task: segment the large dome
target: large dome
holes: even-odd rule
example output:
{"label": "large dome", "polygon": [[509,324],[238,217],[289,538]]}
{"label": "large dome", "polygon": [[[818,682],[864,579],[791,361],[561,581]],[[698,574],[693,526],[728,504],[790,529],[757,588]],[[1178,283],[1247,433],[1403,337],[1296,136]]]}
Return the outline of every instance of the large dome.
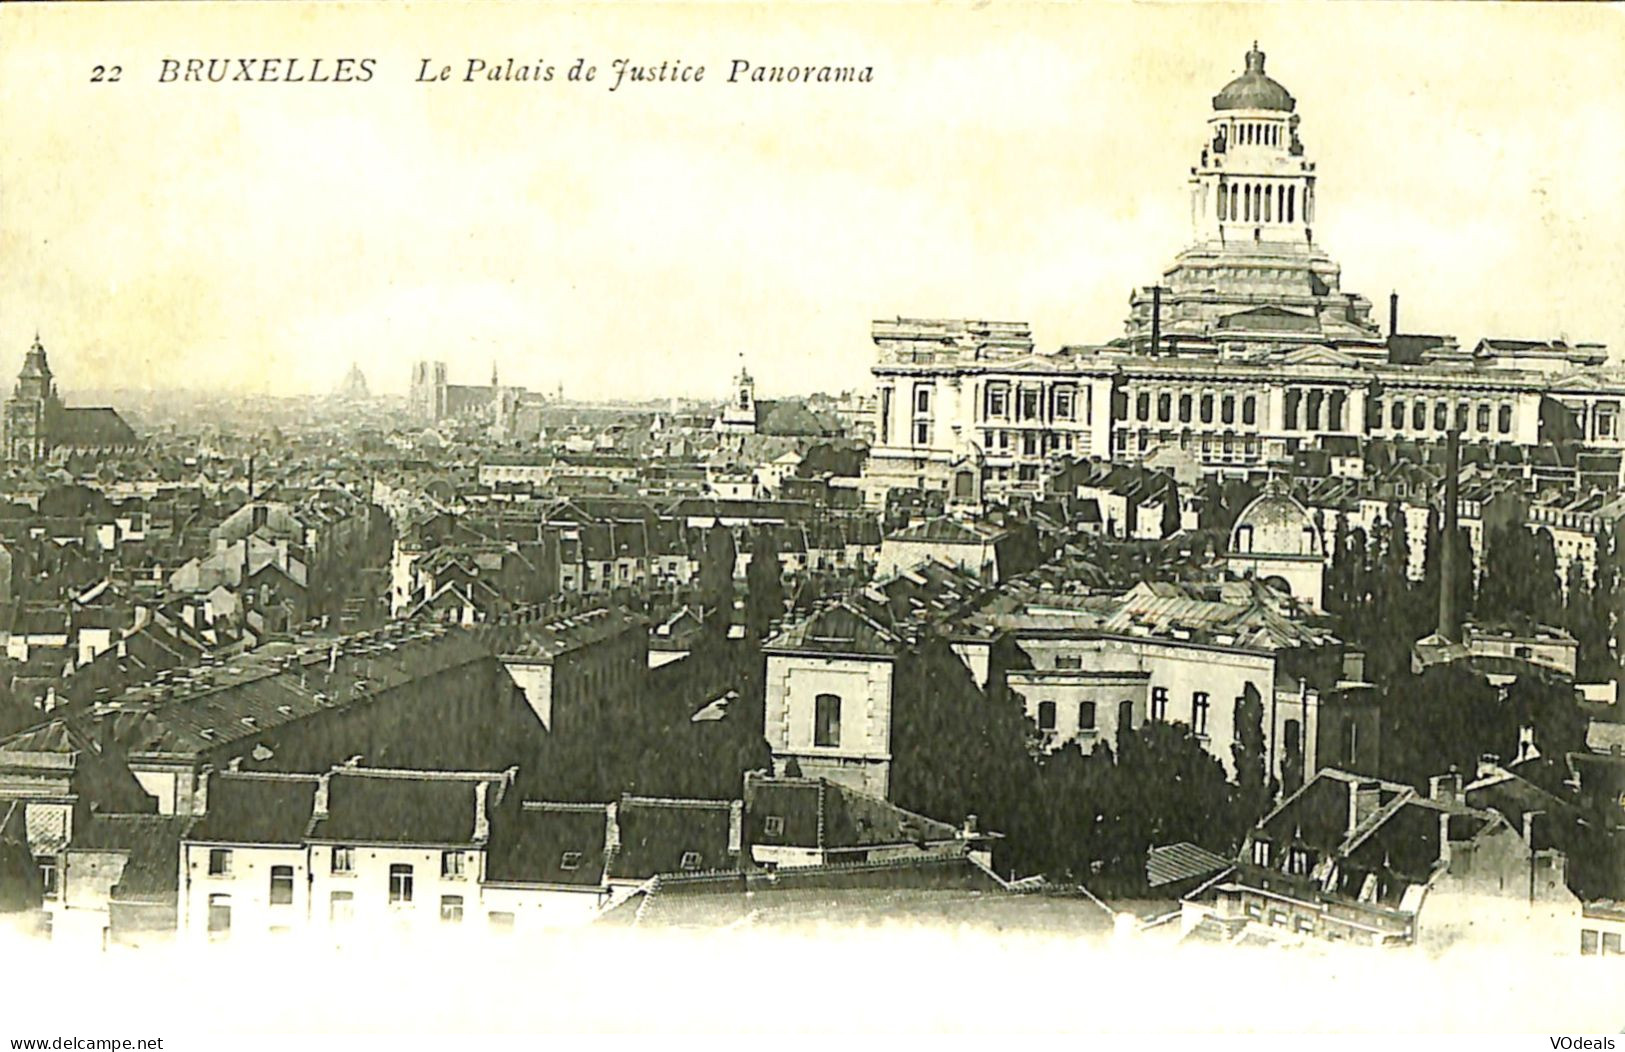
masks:
{"label": "large dome", "polygon": [[1250,554],[1274,556],[1322,556],[1324,549],[1320,529],[1306,508],[1283,490],[1272,487],[1246,507],[1238,517],[1231,532],[1230,552],[1234,554]]}
{"label": "large dome", "polygon": [[1229,83],[1213,98],[1214,110],[1272,110],[1290,112],[1295,109],[1295,100],[1284,87],[1264,73],[1265,54],[1259,50],[1256,42],[1246,56],[1246,72]]}

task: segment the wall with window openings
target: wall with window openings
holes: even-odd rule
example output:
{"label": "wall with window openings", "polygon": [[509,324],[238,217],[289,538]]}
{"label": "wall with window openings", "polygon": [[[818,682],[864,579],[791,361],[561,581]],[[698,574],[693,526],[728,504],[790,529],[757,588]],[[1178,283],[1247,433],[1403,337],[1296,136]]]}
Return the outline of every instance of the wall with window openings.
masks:
{"label": "wall with window openings", "polygon": [[828,657],[806,654],[768,656],[764,731],[780,775],[793,756],[805,777],[822,777],[884,797],[889,789],[893,669],[890,660]]}
{"label": "wall with window openings", "polygon": [[307,859],[304,847],[182,844],[179,926],[190,941],[258,939],[306,927],[310,900]]}
{"label": "wall with window openings", "polygon": [[[1190,725],[1208,750],[1232,775],[1236,701],[1249,687],[1263,699],[1266,735],[1269,731],[1269,701],[1275,689],[1275,661],[1271,654],[1198,645],[1191,642],[1150,637],[1075,638],[1021,637],[1020,646],[1033,661],[1035,671],[1021,680],[1026,687],[1017,689],[1019,673],[1010,673],[1009,684],[1023,694],[1029,714],[1042,726],[1044,712],[1038,707],[1047,700],[1055,703],[1056,732],[1077,724],[1079,703],[1095,700],[1095,720],[1103,727],[1110,721],[1114,739],[1122,700],[1134,700],[1134,726],[1151,719]],[[1125,693],[1126,687],[1108,686],[1093,700],[1081,690],[1074,696],[1061,693],[1059,683],[1068,672],[1080,670],[1123,675],[1125,685],[1132,674],[1141,685],[1135,694]]]}

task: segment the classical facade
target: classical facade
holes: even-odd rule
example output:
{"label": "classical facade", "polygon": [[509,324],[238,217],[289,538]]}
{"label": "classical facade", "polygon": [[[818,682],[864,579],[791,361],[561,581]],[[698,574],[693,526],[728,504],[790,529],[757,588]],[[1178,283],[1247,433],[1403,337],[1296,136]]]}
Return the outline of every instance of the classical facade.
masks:
{"label": "classical facade", "polygon": [[875,322],[877,415],[870,485],[948,489],[957,470],[980,461],[989,494],[1039,491],[1041,479],[1063,456],[1138,461],[1179,450],[1210,472],[1240,474],[1288,463],[1301,449],[1358,450],[1372,440],[1440,441],[1453,428],[1468,442],[1526,445],[1557,441],[1620,449],[1625,370],[1609,369],[1601,344],[1486,339],[1467,352],[1450,336],[1401,333],[1398,296],[1390,297],[1387,331],[1374,319],[1370,300],[1342,288],[1340,268],[1316,239],[1318,171],[1303,142],[1296,99],[1265,73],[1265,55],[1255,47],[1246,55],[1246,70],[1214,97],[1190,180],[1192,241],[1154,285],[1134,290],[1123,336],[1109,343],[1039,351],[1025,323],[902,319]]}
{"label": "classical facade", "polygon": [[115,410],[109,407],[70,408],[63,405],[56,389],[44,347],[37,336],[26,355],[12,397],[6,400],[4,410],[4,446],[6,458],[15,463],[39,462],[75,453],[104,454],[131,450],[138,444],[134,432]]}

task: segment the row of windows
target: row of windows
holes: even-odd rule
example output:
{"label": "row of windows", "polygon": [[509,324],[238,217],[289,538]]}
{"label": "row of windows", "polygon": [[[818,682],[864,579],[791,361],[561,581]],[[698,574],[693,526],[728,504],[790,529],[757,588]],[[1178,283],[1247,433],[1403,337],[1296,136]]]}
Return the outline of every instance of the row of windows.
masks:
{"label": "row of windows", "polygon": [[[270,868],[272,904],[291,902],[293,867],[289,865],[275,865]],[[446,879],[461,879],[467,875],[468,852],[446,851],[441,854],[441,878]],[[213,876],[231,876],[233,869],[233,849],[215,848],[208,851],[208,875]],[[330,869],[333,874],[343,875],[355,873],[355,847],[337,846],[332,849]],[[285,885],[287,898],[279,898],[284,892],[280,890]],[[404,867],[394,864],[390,872]],[[412,867],[407,865],[403,868],[410,873]]]}
{"label": "row of windows", "polygon": [[[1210,393],[1203,393],[1199,397],[1188,393],[1179,394],[1176,402],[1171,391],[1158,392],[1155,401],[1155,418],[1162,422],[1171,422],[1176,416],[1180,423],[1189,423],[1198,418],[1202,424],[1213,424],[1216,416],[1222,424],[1234,424],[1237,418],[1238,398],[1228,394],[1217,397]],[[1151,392],[1139,391],[1134,398],[1135,420],[1151,421],[1153,404]],[[1253,425],[1257,420],[1257,397],[1250,394],[1238,400],[1242,424]],[[1117,419],[1127,419],[1129,406],[1127,392],[1117,392],[1115,414]]]}
{"label": "row of windows", "polygon": [[1347,395],[1341,391],[1328,392],[1317,390],[1306,391],[1287,390],[1284,400],[1285,429],[1299,431],[1301,418],[1305,430],[1320,431],[1324,420],[1326,430],[1340,432],[1344,430]]}
{"label": "row of windows", "polygon": [[[1275,222],[1292,223],[1297,221],[1299,204],[1295,186],[1260,183],[1237,185],[1219,183],[1217,200],[1217,214],[1220,220],[1270,223]],[[1303,198],[1303,217],[1306,222],[1312,221],[1312,191],[1306,188]]]}
{"label": "row of windows", "polygon": [[[1078,389],[1071,385],[1059,385],[1050,389],[1047,415],[1045,409],[1044,390],[1037,387],[1017,386],[1012,399],[1012,387],[1006,383],[988,383],[984,396],[984,417],[988,419],[1009,419],[1012,407],[1016,412],[1016,420],[1040,420],[1049,419],[1069,421],[1077,419]],[[1084,391],[1085,410],[1088,405],[1088,392]]]}
{"label": "row of windows", "polygon": [[1233,129],[1234,140],[1237,145],[1267,145],[1280,146],[1283,141],[1283,126],[1277,123],[1259,122],[1239,122],[1230,126],[1220,126],[1219,133],[1221,139],[1225,138],[1227,131]]}
{"label": "row of windows", "polygon": [[1582,929],[1580,951],[1581,955],[1596,955],[1617,956],[1625,955],[1625,938],[1619,932],[1601,932],[1590,929]]}
{"label": "row of windows", "polygon": [[1071,452],[1075,450],[1077,436],[1071,433],[1029,431],[987,430],[984,434],[984,448],[991,452],[1009,453],[1018,450],[1022,456],[1039,456],[1058,451]]}
{"label": "row of windows", "polygon": [[[232,924],[232,910],[231,895],[222,893],[209,895],[207,917],[207,932],[211,939],[223,939],[229,935]],[[347,890],[333,890],[329,900],[329,919],[337,925],[354,920],[354,892]],[[448,923],[460,923],[464,920],[465,900],[462,895],[444,895],[440,897],[439,911],[440,921]],[[488,915],[494,927],[512,928],[513,914],[494,912]],[[410,879],[408,875],[406,887],[406,898],[399,901],[410,901]],[[285,926],[272,927],[272,932],[284,932],[288,930]]]}
{"label": "row of windows", "polygon": [[[1177,438],[1180,449],[1198,449],[1204,457],[1219,456],[1224,459],[1237,458],[1250,459],[1257,456],[1260,448],[1259,440],[1256,435],[1237,436],[1229,433],[1219,436],[1204,434],[1197,439],[1188,429],[1178,433]],[[1154,433],[1147,429],[1141,429],[1137,432],[1121,429],[1116,432],[1114,450],[1118,452],[1148,452],[1154,441],[1165,443],[1175,440],[1175,433],[1166,430]]]}
{"label": "row of windows", "polygon": [[[1381,427],[1386,413],[1390,430],[1404,430],[1409,419],[1410,429],[1419,431],[1428,429],[1430,414],[1430,404],[1425,398],[1408,402],[1401,398],[1385,404],[1381,399],[1374,399],[1368,412],[1368,418],[1373,426]],[[1475,409],[1465,402],[1455,403],[1453,425],[1456,430],[1467,432],[1470,420],[1480,433],[1490,433],[1493,408],[1497,431],[1502,434],[1509,434],[1513,427],[1513,405],[1506,403],[1493,407],[1487,403],[1479,403]],[[1432,430],[1443,431],[1452,425],[1450,402],[1436,401],[1431,404]]]}
{"label": "row of windows", "polygon": [[[1077,726],[1080,732],[1089,732],[1097,729],[1097,703],[1092,701],[1083,701],[1078,704]],[[1046,700],[1039,703],[1037,709],[1037,720],[1040,731],[1053,732],[1057,725],[1057,703]],[[1118,703],[1118,724],[1119,728],[1133,726],[1133,701],[1125,700]]]}
{"label": "row of windows", "polygon": [[[1209,692],[1197,691],[1192,693],[1192,711],[1191,726],[1194,733],[1199,736],[1205,736],[1208,731],[1209,714],[1211,707]],[[1151,693],[1150,718],[1155,721],[1164,722],[1168,721],[1169,701],[1169,690],[1165,687],[1153,687]]]}

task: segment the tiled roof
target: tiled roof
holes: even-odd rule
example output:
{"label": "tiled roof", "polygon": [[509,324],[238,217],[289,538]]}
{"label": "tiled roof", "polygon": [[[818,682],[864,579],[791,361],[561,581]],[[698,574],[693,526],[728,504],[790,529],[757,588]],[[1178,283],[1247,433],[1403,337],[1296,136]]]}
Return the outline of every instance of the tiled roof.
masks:
{"label": "tiled roof", "polygon": [[208,776],[206,788],[206,813],[194,822],[186,834],[188,840],[205,843],[295,845],[303,844],[311,819],[320,777],[316,775],[233,772],[218,772]]}
{"label": "tiled roof", "polygon": [[312,823],[308,837],[313,840],[366,843],[399,843],[445,845],[473,844],[484,839],[487,831],[478,828],[481,811],[487,816],[499,803],[508,779],[501,773],[396,771],[365,768],[340,768],[327,775],[326,812]]}
{"label": "tiled roof", "polygon": [[611,878],[641,880],[658,874],[731,869],[739,863],[733,845],[733,803],[726,801],[660,799],[624,796],[618,806],[619,844],[609,864]]}
{"label": "tiled roof", "polygon": [[1230,863],[1228,859],[1194,844],[1184,842],[1154,848],[1148,853],[1146,866],[1148,886],[1154,888],[1212,875],[1228,867]]}
{"label": "tiled roof", "polygon": [[528,883],[600,886],[605,876],[608,805],[552,803],[525,801],[516,809],[506,810],[493,817],[487,862],[487,880],[501,883]]}

